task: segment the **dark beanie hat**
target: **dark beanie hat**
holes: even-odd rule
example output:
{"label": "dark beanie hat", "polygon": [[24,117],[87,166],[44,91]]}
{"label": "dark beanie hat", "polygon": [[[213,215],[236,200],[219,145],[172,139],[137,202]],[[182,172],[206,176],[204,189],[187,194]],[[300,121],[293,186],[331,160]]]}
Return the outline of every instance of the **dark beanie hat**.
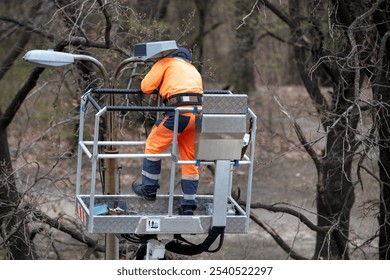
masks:
{"label": "dark beanie hat", "polygon": [[190,51],[187,48],[182,47],[178,48],[173,54],[173,57],[181,57],[189,61],[191,61],[192,58],[191,55]]}

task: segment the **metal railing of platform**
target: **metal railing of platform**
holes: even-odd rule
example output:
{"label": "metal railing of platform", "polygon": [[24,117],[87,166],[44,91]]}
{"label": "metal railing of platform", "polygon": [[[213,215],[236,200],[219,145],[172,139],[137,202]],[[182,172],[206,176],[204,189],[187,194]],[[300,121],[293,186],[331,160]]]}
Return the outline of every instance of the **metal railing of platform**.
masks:
{"label": "metal railing of platform", "polygon": [[[174,201],[176,196],[174,192],[175,182],[176,165],[192,164],[199,165],[215,165],[216,162],[211,160],[199,160],[185,161],[179,159],[177,143],[178,133],[178,119],[180,114],[186,112],[191,112],[195,114],[201,114],[203,109],[195,106],[191,108],[158,106],[154,107],[148,106],[101,106],[93,95],[100,94],[142,94],[141,90],[123,89],[91,89],[81,97],[78,151],[76,188],[76,192],[78,212],[89,232],[95,232],[94,225],[97,215],[93,212],[96,205],[96,198],[110,199],[110,195],[98,195],[96,192],[97,174],[99,161],[105,159],[139,159],[150,157],[150,154],[136,153],[104,153],[100,148],[106,146],[141,146],[145,144],[145,141],[113,141],[107,140],[103,141],[99,141],[99,135],[101,120],[108,112],[129,111],[166,112],[175,112],[173,141],[170,153],[154,154],[154,158],[171,159],[171,166],[168,199],[168,205],[165,213],[150,215],[152,217],[158,216],[168,219],[174,217],[180,220],[186,221],[182,223],[176,223],[175,227],[188,225],[188,220],[195,217],[176,217],[174,210]],[[248,106],[247,111],[247,116],[251,119],[253,128],[250,132],[249,154],[244,154],[241,160],[230,161],[231,167],[237,167],[241,165],[248,165],[247,184],[246,188],[245,221],[245,225],[238,230],[243,233],[249,231],[250,208],[252,184],[256,139],[256,116]],[[83,167],[83,156],[88,158],[91,163],[90,186],[89,194],[82,194],[81,190]],[[91,105],[94,112],[93,129],[93,140],[84,140],[85,114],[88,109],[88,103]],[[230,174],[229,183],[228,198],[236,207],[240,207],[231,196],[232,184],[232,174]],[[129,194],[110,194],[117,200],[121,198],[132,198],[137,196]],[[205,94],[233,94],[229,91],[205,91]],[[173,230],[167,229],[167,232],[180,232],[180,227]],[[110,232],[111,229],[101,230],[101,226],[99,231]],[[110,219],[120,218],[118,216],[112,215]],[[118,232],[120,229],[113,229],[112,232]],[[88,198],[88,203],[84,202],[86,197]],[[148,218],[144,214],[142,218]],[[113,221],[109,221],[107,227]],[[123,215],[120,217],[123,222]]]}

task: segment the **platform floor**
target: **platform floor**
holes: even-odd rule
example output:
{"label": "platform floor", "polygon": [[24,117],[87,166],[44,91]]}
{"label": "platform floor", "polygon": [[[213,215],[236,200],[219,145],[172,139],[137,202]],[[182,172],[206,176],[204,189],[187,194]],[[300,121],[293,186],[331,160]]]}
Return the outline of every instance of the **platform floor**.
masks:
{"label": "platform floor", "polygon": [[[94,214],[92,217],[89,210],[90,202],[90,195],[79,195],[77,198],[77,211],[80,218],[90,233],[129,233],[144,234],[157,233],[161,234],[174,233],[207,233],[212,225],[213,199],[212,195],[206,196],[197,196],[199,206],[193,216],[183,216],[179,215],[179,210],[181,196],[179,195],[173,197],[172,215],[169,215],[169,195],[158,195],[155,202],[147,202],[144,199],[134,195],[95,195],[94,208]],[[226,213],[226,233],[247,233],[247,228],[246,224],[247,217],[244,210],[231,198],[229,198]]]}

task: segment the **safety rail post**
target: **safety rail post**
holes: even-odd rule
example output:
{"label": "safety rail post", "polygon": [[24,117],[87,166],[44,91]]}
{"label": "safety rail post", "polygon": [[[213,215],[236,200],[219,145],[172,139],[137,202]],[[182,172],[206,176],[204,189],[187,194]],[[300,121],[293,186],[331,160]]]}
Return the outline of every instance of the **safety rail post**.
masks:
{"label": "safety rail post", "polygon": [[251,138],[250,157],[249,170],[247,187],[246,206],[246,214],[248,218],[247,217],[245,228],[246,226],[246,231],[249,231],[250,213],[251,205],[252,182],[254,165],[255,153],[256,139],[257,117],[254,113],[250,108],[248,108],[248,112],[251,117],[253,122],[252,125]]}
{"label": "safety rail post", "polygon": [[86,109],[87,101],[87,95],[88,95],[90,91],[86,93],[81,97],[80,108],[79,132],[78,141],[78,151],[77,155],[78,155],[77,159],[76,180],[76,195],[80,195],[81,187],[81,178],[82,158],[82,149],[81,144],[83,141],[84,125],[84,121],[85,119],[84,114]]}
{"label": "safety rail post", "polygon": [[101,116],[107,111],[106,107],[103,107],[99,112],[95,114],[94,132],[93,149],[92,156],[91,160],[92,164],[90,187],[90,203],[89,207],[90,217],[88,223],[88,230],[92,232],[93,231],[94,205],[95,192],[97,165],[99,152],[98,151],[99,127],[99,121]]}
{"label": "safety rail post", "polygon": [[174,132],[172,144],[172,157],[171,166],[170,183],[169,190],[168,211],[168,215],[172,217],[173,211],[173,202],[174,186],[176,170],[177,154],[177,145],[178,129],[178,125],[179,121],[178,121],[180,114],[179,108],[175,108],[174,127]]}

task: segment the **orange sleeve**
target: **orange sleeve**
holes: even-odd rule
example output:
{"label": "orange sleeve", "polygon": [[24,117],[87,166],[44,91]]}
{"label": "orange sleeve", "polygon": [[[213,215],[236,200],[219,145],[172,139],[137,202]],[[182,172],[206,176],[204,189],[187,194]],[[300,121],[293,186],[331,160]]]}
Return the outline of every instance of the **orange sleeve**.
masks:
{"label": "orange sleeve", "polygon": [[161,62],[162,61],[157,61],[152,67],[151,69],[144,78],[141,83],[141,89],[143,93],[149,94],[153,93],[156,89],[158,89],[163,79],[164,73],[164,68]]}

